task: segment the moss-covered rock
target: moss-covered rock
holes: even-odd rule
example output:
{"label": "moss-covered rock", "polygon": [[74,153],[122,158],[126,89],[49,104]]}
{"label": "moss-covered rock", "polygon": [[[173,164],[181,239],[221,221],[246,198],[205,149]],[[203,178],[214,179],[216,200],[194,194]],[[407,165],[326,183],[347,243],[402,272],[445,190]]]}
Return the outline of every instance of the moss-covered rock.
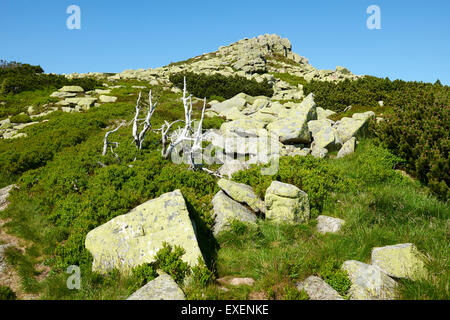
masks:
{"label": "moss-covered rock", "polygon": [[282,183],[274,180],[268,189],[267,189],[265,197],[265,203],[267,208],[266,219],[282,223],[303,223],[310,219],[310,209],[308,195],[297,187],[293,185]]}
{"label": "moss-covered rock", "polygon": [[423,254],[419,252],[415,245],[410,243],[400,244],[376,248],[372,249],[372,264],[380,268],[391,277],[400,278],[408,278],[413,280],[417,280],[425,277],[427,273],[425,267],[425,258]]}
{"label": "moss-covered rock", "polygon": [[115,218],[93,230],[86,237],[85,246],[91,253],[94,259],[92,269],[97,272],[104,273],[115,268],[123,272],[128,272],[134,267],[147,263],[154,263],[156,254],[163,246],[164,241],[173,246],[177,245],[185,249],[186,253],[181,259],[194,267],[197,263],[197,259],[202,256],[183,196],[179,189],[173,192],[164,194],[158,198],[149,201],[137,207],[127,214]]}

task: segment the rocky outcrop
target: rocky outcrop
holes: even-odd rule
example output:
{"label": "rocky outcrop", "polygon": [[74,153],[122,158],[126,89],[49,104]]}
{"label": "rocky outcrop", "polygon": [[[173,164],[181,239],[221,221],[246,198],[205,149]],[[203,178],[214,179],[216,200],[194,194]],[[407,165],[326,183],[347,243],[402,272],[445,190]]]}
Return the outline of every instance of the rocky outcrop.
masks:
{"label": "rocky outcrop", "polygon": [[417,280],[425,278],[427,273],[426,271],[425,264],[426,258],[417,248],[414,244],[408,243],[404,244],[400,244],[376,248],[372,249],[372,265],[376,266],[391,277],[398,278],[406,278],[414,280]]}
{"label": "rocky outcrop", "polygon": [[293,185],[282,183],[274,180],[268,189],[267,189],[265,197],[265,203],[267,208],[266,219],[276,222],[283,223],[302,223],[309,220],[310,210],[308,195],[297,187]]}
{"label": "rocky outcrop", "polygon": [[337,158],[342,158],[354,153],[356,145],[356,139],[357,138],[353,137],[347,141],[338,152]]}
{"label": "rocky outcrop", "polygon": [[185,296],[183,292],[174,280],[168,275],[163,273],[155,279],[151,281],[143,287],[138,290],[130,296],[127,300],[186,300]]}
{"label": "rocky outcrop", "polygon": [[214,235],[218,235],[221,232],[228,229],[233,221],[239,221],[249,223],[255,223],[257,219],[256,215],[251,211],[239,203],[235,201],[226,195],[223,191],[219,191],[214,197],[212,201],[213,205],[214,217],[215,225],[214,223],[213,231]]}
{"label": "rocky outcrop", "polygon": [[183,196],[179,190],[168,193],[149,201],[135,208],[127,214],[115,218],[88,233],[84,244],[94,258],[92,269],[97,272],[104,273],[115,268],[123,272],[127,272],[134,267],[154,261],[156,253],[163,247],[164,242],[174,246],[181,246],[185,251],[182,260],[193,266],[197,264],[197,259],[202,256]]}
{"label": "rocky outcrop", "polygon": [[342,296],[340,296],[338,292],[325,282],[325,281],[318,277],[314,276],[311,276],[301,282],[297,283],[297,288],[299,291],[304,290],[308,295],[311,300],[344,300]]}

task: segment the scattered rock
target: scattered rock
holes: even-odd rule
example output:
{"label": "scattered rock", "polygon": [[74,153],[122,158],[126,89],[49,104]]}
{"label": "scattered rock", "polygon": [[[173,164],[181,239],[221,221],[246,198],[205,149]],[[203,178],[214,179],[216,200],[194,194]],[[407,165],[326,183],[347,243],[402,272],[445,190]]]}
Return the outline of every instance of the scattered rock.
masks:
{"label": "scattered rock", "polygon": [[352,284],[349,292],[350,294],[350,299],[355,300],[392,300],[396,298],[396,294],[395,292],[397,284],[395,281],[377,267],[357,261],[352,260],[344,262],[342,269],[347,271]]}
{"label": "scattered rock", "polygon": [[50,97],[58,98],[59,99],[63,99],[67,98],[76,97],[77,95],[76,93],[66,92],[56,91],[51,94]]}
{"label": "scattered rock", "polygon": [[303,281],[297,284],[297,288],[299,291],[304,290],[308,295],[311,300],[344,300],[342,296],[340,296],[338,292],[325,282],[325,281],[318,277],[314,276],[311,276]]}
{"label": "scattered rock", "polygon": [[223,176],[227,176],[231,178],[233,174],[239,171],[245,170],[249,168],[250,167],[246,164],[238,160],[234,159],[235,160],[227,160],[222,166],[219,170],[218,173]]}
{"label": "scattered rock", "polygon": [[181,259],[192,266],[197,265],[197,259],[202,256],[183,196],[179,189],[173,192],[164,194],[158,198],[149,201],[135,208],[127,214],[119,216],[102,225],[88,233],[85,243],[86,248],[90,251],[94,259],[92,269],[97,272],[104,273],[115,268],[123,272],[127,272],[134,267],[146,263],[150,263],[154,261],[156,253],[162,248],[164,241],[173,246],[177,245],[183,247],[187,253]]}
{"label": "scattered rock", "polygon": [[2,275],[4,270],[6,270],[7,266],[7,263],[5,254],[5,250],[13,245],[9,244],[6,244],[4,245],[0,245],[0,275]]}
{"label": "scattered rock", "polygon": [[233,220],[250,223],[256,223],[257,218],[255,214],[245,207],[239,203],[228,197],[221,189],[214,197],[212,201],[214,213],[214,217],[215,223],[213,229],[214,235],[218,235],[221,232],[228,229],[230,225]]}
{"label": "scattered rock", "polygon": [[338,218],[328,217],[330,216],[319,215],[317,219],[318,225],[317,223],[317,228],[318,232],[323,234],[328,233],[335,233],[339,232],[345,222],[344,220]]}
{"label": "scattered rock", "polygon": [[345,143],[344,144],[338,153],[337,157],[335,158],[342,158],[353,153],[354,153],[356,145],[356,139],[357,138],[353,137]]}
{"label": "scattered rock", "polygon": [[240,278],[227,277],[223,278],[217,279],[217,283],[218,282],[223,285],[240,286],[242,285],[253,286],[255,282],[256,281],[252,278]]}
{"label": "scattered rock", "polygon": [[419,252],[415,245],[410,243],[400,244],[389,246],[374,248],[372,251],[372,264],[378,267],[387,274],[392,277],[399,278],[408,278],[414,280],[422,279],[426,277],[425,258],[423,254]]}
{"label": "scattered rock", "polygon": [[84,89],[82,87],[78,86],[65,86],[62,88],[58,90],[61,92],[78,93],[83,93],[84,91]]}
{"label": "scattered rock", "polygon": [[267,208],[266,219],[277,222],[294,223],[302,223],[309,220],[310,210],[308,195],[297,187],[293,185],[282,183],[274,180],[268,189],[267,189],[265,197],[265,203]]}
{"label": "scattered rock", "polygon": [[177,284],[168,274],[162,274],[144,286],[131,295],[127,300],[186,300],[185,296],[183,292]]}
{"label": "scattered rock", "polygon": [[101,103],[114,103],[116,102],[118,98],[113,96],[100,95],[99,99]]}
{"label": "scattered rock", "polygon": [[230,197],[234,200],[240,203],[244,203],[248,205],[252,210],[258,213],[259,212],[265,213],[266,210],[264,202],[256,195],[252,187],[244,184],[238,183],[229,180],[223,179],[218,180],[218,186]]}
{"label": "scattered rock", "polygon": [[15,185],[11,185],[0,189],[0,211],[2,211],[6,209],[9,203],[8,202],[8,198],[11,191],[14,187],[16,187]]}

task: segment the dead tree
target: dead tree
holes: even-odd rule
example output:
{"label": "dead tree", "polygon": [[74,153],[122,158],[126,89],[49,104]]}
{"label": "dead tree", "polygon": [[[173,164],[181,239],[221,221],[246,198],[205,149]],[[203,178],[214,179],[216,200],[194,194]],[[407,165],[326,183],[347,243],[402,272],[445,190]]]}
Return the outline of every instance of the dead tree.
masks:
{"label": "dead tree", "polygon": [[134,140],[134,142],[138,150],[142,149],[145,138],[147,132],[152,129],[151,120],[156,108],[157,103],[156,101],[154,105],[152,102],[152,92],[150,89],[149,96],[149,109],[145,119],[143,119],[143,126],[142,130],[138,133],[139,125],[140,127],[139,121],[142,121],[139,117],[141,109],[140,106],[141,93],[140,91],[136,106],[136,111],[135,116],[133,120],[133,129],[132,133]]}
{"label": "dead tree", "polygon": [[115,156],[118,160],[119,158],[118,154],[114,152],[114,148],[117,148],[119,144],[118,142],[109,142],[108,139],[111,134],[117,132],[124,124],[125,126],[125,122],[122,122],[117,128],[111,131],[108,131],[105,135],[104,140],[102,156],[106,156],[108,149],[108,147],[111,147],[111,151]]}

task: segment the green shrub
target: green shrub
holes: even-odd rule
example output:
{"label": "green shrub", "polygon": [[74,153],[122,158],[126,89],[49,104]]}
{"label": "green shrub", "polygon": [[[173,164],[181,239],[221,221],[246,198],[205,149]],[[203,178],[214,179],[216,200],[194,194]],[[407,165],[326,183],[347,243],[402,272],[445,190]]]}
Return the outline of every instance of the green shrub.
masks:
{"label": "green shrub", "polygon": [[316,159],[311,156],[303,157],[298,156],[296,157],[281,157],[280,160],[278,173],[273,176],[267,176],[261,175],[261,167],[253,167],[249,170],[239,172],[233,175],[233,180],[252,186],[260,197],[264,198],[267,189],[273,180],[295,185],[308,194],[312,216],[316,216],[321,212],[324,201],[332,192],[341,192],[350,188],[354,187],[354,181],[343,178],[346,176],[339,169],[323,159]]}
{"label": "green shrub", "polygon": [[94,79],[89,78],[77,79],[67,79],[65,76],[52,74],[43,74],[44,70],[39,66],[32,66],[28,64],[14,63],[10,64],[5,64],[0,69],[0,94],[12,93],[16,94],[20,92],[25,91],[40,89],[47,87],[61,87],[67,85],[77,85],[82,87],[87,91],[93,90],[97,86],[101,86],[100,82]]}
{"label": "green shrub", "polygon": [[273,73],[273,76],[278,79],[282,80],[294,86],[298,86],[299,84],[303,85],[307,85],[308,82],[302,77],[297,76],[287,73]]}
{"label": "green shrub", "polygon": [[24,114],[17,114],[19,115],[12,116],[10,119],[11,123],[27,123],[31,122],[31,118],[28,115]]}
{"label": "green shrub", "polygon": [[429,186],[432,191],[442,199],[447,200],[450,196],[450,162],[449,158],[450,140],[450,104],[441,104],[428,105],[418,104],[410,104],[400,109],[391,117],[373,128],[381,142],[396,154],[405,160],[404,164],[407,171],[418,177],[420,181]]}
{"label": "green shrub", "polygon": [[199,257],[198,260],[198,264],[192,268],[192,279],[195,284],[203,288],[214,281],[215,280],[215,276],[213,272],[208,269],[203,260]]}
{"label": "green shrub", "polygon": [[272,87],[267,80],[260,83],[255,80],[248,80],[246,77],[234,76],[229,77],[218,74],[212,75],[189,73],[179,73],[170,75],[170,81],[178,87],[182,89],[184,85],[184,77],[186,77],[187,89],[190,93],[197,97],[210,99],[215,96],[220,96],[226,99],[229,99],[242,92],[252,96],[258,96],[262,95],[271,97],[274,93]]}
{"label": "green shrub", "polygon": [[168,243],[163,243],[163,247],[157,252],[156,256],[156,260],[155,267],[161,269],[172,277],[174,281],[181,285],[187,275],[189,275],[191,271],[189,265],[180,258],[185,254],[185,250],[177,245],[172,248]]}
{"label": "green shrub", "polygon": [[4,286],[0,286],[0,300],[16,300],[17,298],[16,294],[13,291],[10,287]]}
{"label": "green shrub", "polygon": [[296,288],[292,286],[288,285],[287,284],[284,288],[284,295],[283,299],[286,300],[309,300],[309,297],[307,293],[303,290],[300,291]]}
{"label": "green shrub", "polygon": [[346,272],[340,268],[340,264],[334,259],[329,259],[320,265],[319,271],[317,272],[319,277],[320,277],[333,288],[342,296],[346,296],[347,295],[351,285],[351,282]]}
{"label": "green shrub", "polygon": [[135,286],[135,290],[136,290],[147,284],[149,282],[153,280],[158,277],[158,274],[153,267],[152,264],[144,264],[139,266],[132,269],[132,278],[136,285]]}

